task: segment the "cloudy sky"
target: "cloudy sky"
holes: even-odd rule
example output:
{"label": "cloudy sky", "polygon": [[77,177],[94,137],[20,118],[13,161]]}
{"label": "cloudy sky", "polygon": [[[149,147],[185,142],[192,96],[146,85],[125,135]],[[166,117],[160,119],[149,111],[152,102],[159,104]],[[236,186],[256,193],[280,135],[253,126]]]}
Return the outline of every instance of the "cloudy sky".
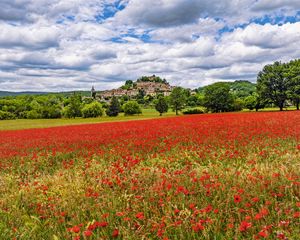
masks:
{"label": "cloudy sky", "polygon": [[93,85],[99,90],[108,89],[120,86],[127,79],[134,80],[143,75],[151,75],[155,74],[167,79],[171,84],[193,88],[209,84],[213,82],[243,79],[255,81],[257,73],[264,65],[277,60],[286,61],[300,57],[300,0],[143,0],[0,0],[0,90],[63,91],[63,90],[88,89]]}

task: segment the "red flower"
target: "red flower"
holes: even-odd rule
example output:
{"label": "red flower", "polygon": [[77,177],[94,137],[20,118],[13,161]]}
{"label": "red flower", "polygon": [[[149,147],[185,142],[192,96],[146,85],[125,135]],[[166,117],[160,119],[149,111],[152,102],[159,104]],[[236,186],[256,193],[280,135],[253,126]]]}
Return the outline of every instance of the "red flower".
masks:
{"label": "red flower", "polygon": [[112,237],[113,237],[115,238],[119,236],[119,232],[118,229],[114,229],[113,234],[112,232]]}
{"label": "red flower", "polygon": [[144,213],[142,212],[140,212],[136,214],[136,218],[141,219],[139,220],[143,220],[145,217],[144,218]]}
{"label": "red flower", "polygon": [[243,232],[250,228],[251,228],[252,224],[252,223],[246,221],[242,221],[239,228],[240,231]]}
{"label": "red flower", "polygon": [[295,218],[300,218],[300,212],[298,211],[299,212],[295,212],[293,216]]}
{"label": "red flower", "polygon": [[262,231],[259,232],[258,235],[263,238],[265,238],[269,235],[268,234],[267,232],[262,230]]}
{"label": "red flower", "polygon": [[98,227],[105,227],[109,224],[106,222],[95,222],[95,225]]}
{"label": "red flower", "polygon": [[241,202],[242,199],[241,198],[239,195],[234,195],[234,202],[237,203]]}
{"label": "red flower", "polygon": [[80,227],[79,226],[75,226],[67,229],[70,233],[71,232],[77,233],[80,232]]}
{"label": "red flower", "polygon": [[84,232],[84,236],[88,237],[92,235],[92,231],[91,230],[87,230]]}

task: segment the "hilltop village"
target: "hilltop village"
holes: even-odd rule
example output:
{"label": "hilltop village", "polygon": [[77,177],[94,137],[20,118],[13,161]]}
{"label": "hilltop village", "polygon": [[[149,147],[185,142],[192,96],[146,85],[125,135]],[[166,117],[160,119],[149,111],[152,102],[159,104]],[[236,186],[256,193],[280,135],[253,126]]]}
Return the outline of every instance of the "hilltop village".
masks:
{"label": "hilltop village", "polygon": [[140,94],[144,95],[145,96],[151,96],[153,97],[159,94],[163,95],[164,96],[169,96],[174,88],[175,88],[175,86],[171,86],[165,79],[161,79],[161,78],[154,75],[152,76],[146,77],[146,76],[139,78],[135,83],[131,80],[127,80],[125,84],[126,85],[124,85],[117,89],[108,90],[97,92],[96,92],[94,88],[92,88],[91,93],[92,97],[105,101],[110,100],[113,96],[118,97],[128,96],[129,98],[134,97],[135,97]]}

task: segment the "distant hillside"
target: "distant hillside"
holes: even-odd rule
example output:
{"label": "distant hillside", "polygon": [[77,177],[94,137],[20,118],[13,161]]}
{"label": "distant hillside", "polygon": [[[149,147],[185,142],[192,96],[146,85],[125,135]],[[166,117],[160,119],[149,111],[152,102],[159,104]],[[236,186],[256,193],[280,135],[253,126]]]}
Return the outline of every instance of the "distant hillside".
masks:
{"label": "distant hillside", "polygon": [[4,91],[0,91],[0,97],[12,96],[27,95],[36,95],[49,94],[49,92],[33,92],[29,91],[19,92],[14,92]]}
{"label": "distant hillside", "polygon": [[66,96],[74,93],[74,92],[82,95],[83,96],[90,96],[90,91],[77,91],[59,92],[36,92],[32,91],[16,92],[4,91],[0,91],[0,97],[7,97],[12,96],[12,97],[16,96],[25,95],[44,95],[53,94],[57,95],[57,94]]}

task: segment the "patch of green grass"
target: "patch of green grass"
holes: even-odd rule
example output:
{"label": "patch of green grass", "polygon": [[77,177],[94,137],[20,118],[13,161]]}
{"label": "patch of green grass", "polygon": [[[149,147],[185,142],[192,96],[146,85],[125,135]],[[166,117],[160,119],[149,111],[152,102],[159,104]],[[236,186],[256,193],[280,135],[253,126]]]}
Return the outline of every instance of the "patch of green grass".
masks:
{"label": "patch of green grass", "polygon": [[124,113],[119,114],[119,116],[115,117],[111,117],[105,116],[97,118],[82,118],[68,119],[64,118],[60,119],[24,119],[8,120],[4,120],[0,121],[0,130],[12,130],[23,129],[38,128],[42,128],[60,126],[70,125],[85,124],[96,123],[113,122],[122,121],[139,120],[157,118],[167,117],[171,116],[175,116],[175,113],[170,111],[161,117],[160,117],[158,112],[154,109],[143,109],[142,114],[138,115],[130,116],[124,116]]}

